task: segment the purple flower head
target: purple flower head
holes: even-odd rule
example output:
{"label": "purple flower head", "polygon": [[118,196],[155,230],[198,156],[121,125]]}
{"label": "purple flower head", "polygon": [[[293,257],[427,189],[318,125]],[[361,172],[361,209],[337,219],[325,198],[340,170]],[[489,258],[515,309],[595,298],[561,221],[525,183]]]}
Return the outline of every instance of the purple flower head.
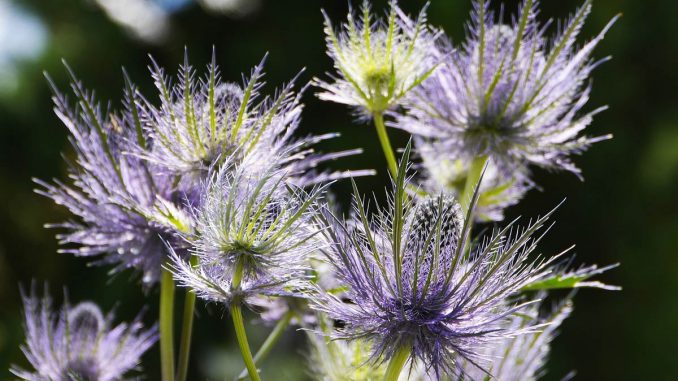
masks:
{"label": "purple flower head", "polygon": [[311,252],[318,249],[318,230],[312,220],[317,208],[317,203],[324,193],[324,187],[318,187],[309,192],[284,183],[286,175],[274,166],[260,173],[252,172],[247,164],[235,169],[222,167],[210,178],[203,193],[204,199],[199,209],[194,210],[195,230],[187,239],[192,246],[192,254],[198,258],[200,264],[194,267],[177,256],[173,257],[172,269],[177,283],[190,288],[202,299],[228,304],[235,298],[244,301],[256,295],[297,296],[303,288],[307,288],[309,275],[308,258]]}
{"label": "purple flower head", "polygon": [[[467,160],[481,156],[489,156],[506,172],[530,164],[550,169],[563,169],[579,175],[579,170],[572,162],[569,156],[583,152],[593,143],[609,137],[591,137],[580,134],[591,122],[594,115],[605,108],[581,114],[589,98],[591,72],[601,61],[591,61],[592,52],[614,21],[610,22],[596,38],[579,48],[574,43],[592,6],[589,0],[575,13],[556,37],[551,40],[545,36],[546,26],[540,25],[536,19],[538,13],[536,0],[525,0],[518,15],[511,24],[505,24],[489,10],[489,1],[476,0],[466,42],[459,50],[451,52],[444,62],[414,93],[407,104],[407,113],[399,117],[394,126],[418,135],[436,139],[444,146],[450,158],[463,158]],[[450,51],[448,47],[443,47],[442,52]]]}
{"label": "purple flower head", "polygon": [[[455,158],[450,156],[443,144],[428,141],[421,138],[415,138],[418,153],[421,159],[421,166],[419,184],[428,194],[436,194],[440,192],[446,192],[458,198],[464,190],[468,176],[470,164],[465,158]],[[479,198],[474,215],[475,219],[481,222],[490,221],[500,221],[504,219],[504,210],[520,201],[524,195],[532,186],[526,169],[517,168],[509,175],[501,171],[493,161],[489,161],[479,191]]]}
{"label": "purple flower head", "polygon": [[138,95],[132,84],[127,80],[125,108],[121,113],[103,112],[67,66],[72,78],[72,88],[78,102],[72,107],[67,98],[52,85],[54,92],[55,112],[69,131],[71,144],[75,150],[76,158],[69,166],[70,185],[57,180],[52,184],[37,180],[41,188],[37,192],[53,199],[58,204],[64,206],[79,219],[49,226],[67,229],[66,233],[57,236],[64,247],[61,252],[87,257],[94,256],[100,257],[97,263],[115,265],[114,271],[133,268],[141,272],[144,284],[152,284],[158,280],[162,262],[167,254],[162,240],[175,242],[174,228],[156,219],[148,219],[148,213],[156,208],[157,200],[172,200],[176,197],[173,191],[172,179],[162,173],[156,165],[145,161],[128,153],[147,144],[147,138],[142,129],[135,104],[138,100]]}
{"label": "purple flower head", "polygon": [[559,305],[547,316],[539,316],[539,304],[532,304],[515,314],[505,323],[509,329],[530,329],[530,333],[506,339],[489,349],[485,355],[491,363],[486,369],[482,369],[471,363],[465,362],[460,364],[460,373],[466,374],[468,381],[483,381],[488,379],[488,372],[495,380],[506,381],[535,381],[541,378],[545,373],[545,367],[550,349],[550,344],[557,334],[557,330],[572,311],[572,304],[570,300],[566,300]]}
{"label": "purple flower head", "polygon": [[253,69],[249,79],[242,85],[222,82],[214,56],[204,79],[197,80],[195,70],[189,65],[187,55],[174,84],[165,74],[164,70],[154,63],[152,72],[160,97],[159,107],[146,103],[138,111],[154,144],[149,150],[140,150],[139,155],[160,166],[166,171],[180,178],[182,186],[190,190],[205,179],[209,170],[224,163],[231,167],[237,166],[248,157],[258,158],[249,162],[264,169],[271,157],[279,157],[279,162],[288,174],[287,182],[300,186],[306,186],[344,176],[344,173],[318,173],[315,169],[319,163],[359,153],[359,149],[329,154],[316,154],[311,146],[321,141],[338,136],[331,134],[296,139],[293,135],[299,124],[303,106],[300,101],[300,95],[294,92],[294,80],[284,86],[273,96],[260,96],[265,58]]}
{"label": "purple flower head", "polygon": [[[429,373],[437,375],[454,375],[461,360],[484,366],[484,349],[504,339],[521,334],[524,330],[505,326],[506,320],[524,305],[511,300],[519,290],[549,273],[549,261],[532,260],[530,256],[542,236],[536,236],[550,217],[551,212],[523,229],[512,230],[512,223],[471,247],[469,234],[472,222],[463,217],[459,204],[446,194],[413,200],[406,196],[405,170],[409,152],[408,148],[401,164],[388,210],[378,209],[375,221],[370,223],[364,203],[357,198],[354,204],[360,223],[338,222],[326,213],[325,220],[332,228],[325,230],[334,244],[328,249],[328,261],[333,264],[338,278],[349,288],[343,296],[349,304],[329,293],[323,294],[315,307],[346,325],[334,334],[339,339],[368,339],[373,345],[372,359],[377,362],[385,361],[404,348],[410,350],[413,362],[421,362]],[[471,204],[478,202],[477,189]]]}
{"label": "purple flower head", "polygon": [[354,15],[353,11],[349,9],[348,20],[337,34],[327,15],[325,14],[325,26],[328,54],[334,61],[334,65],[338,72],[338,77],[331,76],[331,83],[316,79],[315,85],[325,90],[317,95],[320,99],[344,104],[355,107],[360,115],[368,117],[376,113],[382,113],[398,105],[405,94],[429,76],[435,67],[435,62],[428,56],[439,34],[426,25],[425,7],[416,21],[412,20],[397,7],[396,0],[391,0],[388,20],[373,20],[368,1],[364,1],[362,8],[362,15]]}
{"label": "purple flower head", "polygon": [[138,368],[141,355],[154,344],[157,339],[156,327],[145,330],[138,318],[130,324],[124,323],[112,326],[113,314],[106,315],[92,302],[83,302],[75,306],[65,305],[57,312],[52,311],[52,299],[46,294],[41,300],[33,293],[30,297],[24,296],[26,343],[22,350],[35,370],[34,372],[12,367],[12,373],[23,379],[31,381],[104,381],[120,380],[125,373]]}

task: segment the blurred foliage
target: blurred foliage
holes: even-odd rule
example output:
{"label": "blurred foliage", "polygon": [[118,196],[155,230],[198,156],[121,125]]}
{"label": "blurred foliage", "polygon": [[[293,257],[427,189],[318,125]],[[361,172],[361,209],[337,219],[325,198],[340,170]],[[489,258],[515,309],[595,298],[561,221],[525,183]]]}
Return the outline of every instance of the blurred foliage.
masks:
{"label": "blurred foliage", "polygon": [[[567,203],[557,213],[558,223],[543,243],[542,253],[554,254],[576,242],[579,263],[623,264],[604,277],[606,282],[623,286],[623,292],[581,291],[575,301],[575,313],[564,325],[553,350],[546,380],[557,380],[573,369],[581,380],[678,380],[675,345],[678,340],[678,202],[678,120],[677,105],[678,63],[678,1],[597,0],[583,35],[594,36],[615,13],[625,14],[597,50],[597,58],[612,54],[615,59],[596,70],[590,109],[607,103],[611,109],[596,117],[590,134],[614,133],[615,139],[598,144],[577,161],[586,177],[584,184],[571,175],[536,172],[543,191],[532,191],[522,203],[509,211],[509,216],[537,216],[567,197]],[[9,363],[26,364],[19,347],[23,339],[19,285],[28,286],[32,279],[48,281],[59,300],[62,286],[68,288],[71,300],[93,299],[106,309],[115,308],[120,319],[129,319],[146,303],[146,319],[151,322],[157,310],[157,290],[143,291],[127,272],[110,279],[105,268],[90,268],[84,259],[56,254],[55,232],[42,228],[44,223],[68,219],[66,211],[34,193],[31,178],[65,178],[66,166],[60,155],[72,156],[64,128],[51,111],[50,94],[41,72],[46,69],[60,88],[67,90],[68,82],[60,59],[65,59],[89,88],[96,89],[98,98],[117,107],[123,85],[120,67],[124,66],[146,95],[155,95],[147,69],[149,53],[172,73],[179,66],[186,45],[193,64],[204,69],[214,45],[224,78],[237,81],[268,51],[267,76],[269,92],[305,67],[301,82],[332,69],[325,53],[320,7],[324,7],[335,20],[345,17],[347,1],[261,0],[258,8],[246,15],[210,14],[192,2],[172,9],[170,35],[156,44],[146,44],[113,22],[90,0],[26,0],[13,3],[45,24],[46,44],[38,56],[13,60],[12,85],[0,92],[0,219],[0,379],[9,379]],[[362,146],[365,154],[333,163],[338,168],[377,167],[380,175],[357,180],[361,191],[383,197],[388,178],[373,127],[356,123],[343,106],[319,102],[309,89],[301,134],[340,131],[344,137],[323,145],[325,150]],[[199,307],[190,379],[220,379],[240,371],[241,365],[225,311],[216,306]],[[304,379],[304,335],[290,331],[274,355],[262,365],[264,379],[291,380]],[[433,0],[429,12],[431,24],[442,26],[455,41],[461,41],[471,1]],[[564,18],[581,3],[575,0],[543,1],[541,18]],[[158,354],[155,348],[144,357],[148,380],[158,379]],[[333,186],[345,204],[350,191],[348,183]],[[413,14],[425,3],[421,1],[400,1]],[[253,329],[253,344],[262,342],[267,329]],[[408,136],[391,130],[395,145],[403,146]],[[512,12],[518,1],[506,1],[506,9]],[[384,1],[375,1],[375,9],[383,9]]]}

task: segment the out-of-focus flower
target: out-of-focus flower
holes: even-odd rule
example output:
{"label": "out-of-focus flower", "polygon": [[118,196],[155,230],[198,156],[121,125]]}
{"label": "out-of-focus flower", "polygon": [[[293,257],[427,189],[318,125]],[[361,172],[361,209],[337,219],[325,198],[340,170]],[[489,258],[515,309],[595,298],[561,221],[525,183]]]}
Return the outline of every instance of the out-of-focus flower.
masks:
{"label": "out-of-focus flower", "polygon": [[113,314],[104,316],[98,306],[90,302],[84,302],[72,307],[66,304],[58,312],[52,311],[52,300],[46,293],[40,301],[34,293],[29,297],[24,295],[26,343],[22,350],[35,370],[33,372],[13,367],[12,372],[17,376],[30,381],[59,381],[90,380],[107,381],[120,380],[124,374],[139,368],[140,356],[157,341],[157,333],[155,327],[145,330],[138,318],[130,324],[124,323],[112,326]]}
{"label": "out-of-focus flower", "polygon": [[[406,351],[414,363],[421,362],[429,374],[454,375],[461,360],[481,365],[484,359],[479,355],[490,346],[525,332],[506,325],[506,321],[523,306],[510,299],[526,285],[544,277],[549,273],[550,260],[534,260],[530,258],[540,237],[536,236],[550,217],[551,212],[523,229],[511,230],[512,224],[496,232],[471,249],[469,233],[472,222],[462,216],[460,205],[448,195],[411,200],[406,196],[405,165],[409,154],[406,149],[389,207],[379,210],[374,222],[369,221],[362,201],[356,198],[354,204],[360,223],[333,222],[333,217],[326,215],[325,220],[332,227],[325,230],[332,240],[328,255],[338,277],[348,288],[342,300],[331,294],[322,294],[315,307],[334,319],[344,323],[345,327],[336,331],[333,336],[342,339],[366,339],[373,347],[371,359],[378,364]],[[470,205],[478,201],[476,193]]]}
{"label": "out-of-focus flower", "polygon": [[[440,192],[447,192],[457,197],[461,197],[469,177],[470,164],[463,158],[452,158],[443,145],[430,142],[418,137],[415,141],[418,153],[422,160],[419,185],[427,194],[436,194]],[[520,201],[524,195],[532,186],[526,169],[517,168],[509,174],[500,171],[491,160],[484,172],[483,180],[479,185],[479,197],[474,216],[477,221],[500,221],[504,219],[504,210]]]}
{"label": "out-of-focus flower", "polygon": [[574,43],[591,8],[591,1],[587,0],[552,41],[546,37],[544,27],[537,22],[537,1],[525,0],[514,22],[510,26],[496,19],[488,7],[489,1],[476,0],[467,39],[460,50],[450,52],[449,57],[412,95],[407,103],[407,112],[399,117],[393,126],[418,135],[436,139],[444,146],[450,158],[463,158],[466,162],[478,157],[490,157],[503,172],[508,172],[531,164],[546,168],[567,170],[579,175],[579,169],[571,162],[571,155],[583,152],[593,143],[609,137],[591,137],[580,134],[602,108],[585,113],[580,113],[588,101],[590,90],[589,78],[592,71],[601,61],[591,61],[591,53],[615,20],[611,21],[596,38],[579,48]]}
{"label": "out-of-focus flower", "polygon": [[121,114],[104,113],[75,77],[69,69],[72,79],[72,88],[78,102],[72,107],[67,98],[52,85],[54,92],[55,112],[69,130],[71,143],[77,156],[69,167],[70,186],[56,179],[53,185],[36,179],[41,188],[37,192],[53,199],[56,203],[64,206],[80,220],[48,225],[52,227],[65,228],[68,232],[57,236],[64,247],[59,251],[80,256],[99,257],[98,263],[115,265],[115,271],[132,268],[142,271],[144,284],[157,282],[166,253],[164,241],[175,242],[175,229],[159,220],[146,218],[148,214],[155,210],[159,199],[174,200],[173,179],[157,166],[128,153],[149,144],[142,128],[135,104],[138,100],[138,94],[132,84],[127,81],[126,108]]}
{"label": "out-of-focus flower", "polygon": [[491,377],[499,381],[534,381],[540,379],[545,373],[545,366],[550,350],[550,345],[563,321],[569,316],[572,310],[572,304],[570,300],[566,300],[554,309],[549,316],[539,318],[539,304],[527,305],[523,311],[514,315],[505,323],[514,329],[530,329],[531,333],[506,339],[499,344],[489,349],[485,356],[491,361],[489,366],[482,368],[468,362],[460,363],[460,373],[467,374],[464,380],[473,381],[484,381]]}
{"label": "out-of-focus flower", "polygon": [[231,169],[223,166],[207,183],[201,207],[195,211],[195,234],[187,238],[193,247],[192,252],[199,260],[199,265],[194,267],[177,256],[173,257],[172,269],[178,284],[192,289],[200,298],[229,305],[234,299],[245,302],[255,295],[283,296],[299,296],[301,291],[308,288],[309,275],[308,258],[310,253],[318,249],[317,230],[311,221],[318,207],[317,203],[324,193],[324,187],[317,188],[308,193],[300,189],[284,185],[284,174],[274,167],[261,172],[253,172],[244,164],[241,168]]}
{"label": "out-of-focus flower", "polygon": [[439,34],[426,25],[425,8],[416,21],[412,20],[399,9],[394,0],[390,4],[390,11],[386,22],[373,20],[368,1],[363,2],[362,15],[355,15],[350,9],[347,22],[337,34],[328,17],[325,14],[325,31],[327,35],[328,54],[334,61],[334,65],[338,72],[338,77],[331,77],[332,83],[317,79],[314,84],[324,90],[317,95],[321,99],[344,104],[355,107],[361,115],[369,117],[377,113],[382,113],[398,105],[405,94],[429,76],[435,67],[435,60],[429,55]]}

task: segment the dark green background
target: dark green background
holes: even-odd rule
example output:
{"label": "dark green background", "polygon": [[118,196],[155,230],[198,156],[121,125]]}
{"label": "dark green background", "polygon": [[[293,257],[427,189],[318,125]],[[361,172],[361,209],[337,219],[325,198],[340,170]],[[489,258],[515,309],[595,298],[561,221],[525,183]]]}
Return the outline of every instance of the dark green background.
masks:
{"label": "dark green background", "polygon": [[[542,253],[553,254],[576,242],[577,262],[607,264],[621,261],[622,266],[603,277],[606,282],[623,286],[623,292],[582,291],[577,295],[574,316],[565,323],[552,351],[547,380],[557,380],[574,368],[580,380],[678,380],[678,201],[678,111],[676,107],[678,78],[678,3],[671,0],[596,0],[583,34],[588,40],[619,12],[625,13],[596,51],[596,57],[614,55],[614,59],[597,69],[589,109],[608,104],[611,109],[597,116],[589,130],[591,134],[614,133],[614,140],[597,144],[576,162],[583,168],[585,183],[570,174],[535,172],[543,191],[532,191],[519,206],[509,210],[509,216],[536,216],[567,197],[567,202],[557,213],[558,223],[541,246]],[[17,2],[42,19],[49,31],[48,47],[37,61],[18,63],[19,90],[0,95],[0,347],[0,379],[9,379],[9,363],[26,364],[18,346],[23,339],[18,284],[28,285],[32,279],[49,282],[54,295],[61,300],[62,286],[68,287],[71,300],[93,299],[106,309],[116,307],[120,319],[131,319],[144,304],[148,304],[147,320],[152,321],[157,309],[157,289],[144,293],[126,272],[110,280],[105,269],[88,267],[84,259],[56,254],[55,232],[43,229],[42,224],[68,218],[66,211],[34,193],[31,178],[64,178],[66,167],[59,154],[72,155],[64,128],[51,111],[50,94],[41,72],[45,69],[64,90],[68,84],[60,59],[65,58],[88,87],[96,89],[99,98],[117,105],[123,85],[120,67],[124,66],[149,98],[155,97],[147,68],[149,53],[173,73],[182,59],[184,46],[188,46],[192,63],[202,69],[210,57],[212,44],[215,48],[224,79],[239,81],[241,72],[248,72],[268,50],[267,92],[306,67],[302,82],[331,69],[331,61],[325,56],[320,7],[324,7],[337,22],[345,17],[346,1],[264,0],[260,9],[244,18],[211,15],[192,4],[173,14],[171,37],[162,45],[147,45],[132,38],[87,0],[26,0]],[[342,132],[344,138],[323,146],[324,150],[361,146],[367,151],[362,156],[334,163],[335,168],[377,167],[380,176],[358,180],[361,190],[382,196],[387,180],[381,151],[372,126],[356,124],[345,107],[317,101],[310,90],[305,96],[306,108],[300,133]],[[220,379],[241,368],[228,318],[218,306],[199,307],[191,379]],[[274,356],[262,364],[264,380],[303,380],[303,333],[289,333]],[[429,13],[431,24],[443,27],[456,42],[462,38],[471,0],[433,0]],[[581,2],[572,0],[543,1],[541,19],[566,17]],[[149,381],[159,379],[156,347],[143,358]],[[415,13],[424,3],[420,1],[402,1],[404,8]],[[408,137],[391,130],[396,145],[402,146]],[[345,183],[334,187],[344,201],[349,190]],[[259,344],[265,331],[254,329],[252,341]],[[509,10],[515,9],[515,2],[506,2]],[[383,1],[374,6],[381,12]]]}

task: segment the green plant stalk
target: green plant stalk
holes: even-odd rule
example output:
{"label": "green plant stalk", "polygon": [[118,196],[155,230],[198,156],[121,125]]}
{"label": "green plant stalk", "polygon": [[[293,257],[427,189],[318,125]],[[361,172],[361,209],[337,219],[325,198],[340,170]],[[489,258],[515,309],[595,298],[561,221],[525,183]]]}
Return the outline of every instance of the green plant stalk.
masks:
{"label": "green plant stalk", "polygon": [[[237,340],[246,368],[252,381],[262,381],[258,373],[255,362],[252,356],[246,333],[245,327],[242,314],[242,307],[239,299],[237,298],[231,302],[230,310]],[[233,276],[232,289],[238,289],[242,280],[244,265],[243,259],[239,259],[237,262],[235,271]]]}
{"label": "green plant stalk", "polygon": [[469,167],[463,191],[459,196],[459,202],[465,215],[468,211],[470,202],[476,187],[480,179],[483,170],[488,160],[488,156],[478,156],[473,159]]}
{"label": "green plant stalk", "polygon": [[375,125],[379,139],[387,161],[389,170],[394,178],[397,176],[397,170],[398,166],[386,129],[382,113],[375,113],[373,116]]}
{"label": "green plant stalk", "polygon": [[[196,294],[191,290],[187,289],[184,302],[184,308],[182,325],[180,349],[179,354],[176,381],[185,381],[187,377],[188,367],[190,355],[191,344],[196,298]],[[190,260],[190,264],[194,267],[198,265],[198,258],[195,256],[191,256]]]}
{"label": "green plant stalk", "polygon": [[[254,356],[254,361],[256,365],[265,359],[272,349],[277,343],[286,329],[289,325],[291,320],[294,315],[293,311],[287,311],[285,315],[280,319],[269,335]],[[244,368],[238,376],[238,380],[243,380],[247,378],[248,370]]]}
{"label": "green plant stalk", "polygon": [[171,272],[163,268],[161,278],[160,305],[160,314],[159,318],[160,326],[160,344],[162,381],[173,381],[175,376],[174,369],[173,317],[174,309],[174,300],[175,292],[174,281]]}
{"label": "green plant stalk", "polygon": [[409,357],[411,352],[410,346],[406,345],[400,347],[390,361],[384,377],[384,381],[397,381],[403,368]]}

